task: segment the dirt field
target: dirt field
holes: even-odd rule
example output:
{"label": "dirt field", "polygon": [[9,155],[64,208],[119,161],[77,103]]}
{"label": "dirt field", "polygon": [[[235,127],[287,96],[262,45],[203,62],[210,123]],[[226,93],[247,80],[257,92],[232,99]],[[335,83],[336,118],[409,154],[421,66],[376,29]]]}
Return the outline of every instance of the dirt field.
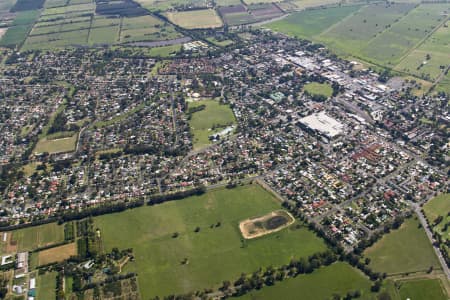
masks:
{"label": "dirt field", "polygon": [[289,226],[295,222],[294,217],[288,212],[283,210],[279,210],[270,213],[266,215],[254,218],[247,219],[240,222],[239,227],[242,234],[245,239],[251,239],[259,237],[275,232],[279,231]]}
{"label": "dirt field", "polygon": [[39,252],[38,260],[39,260],[38,264],[41,265],[45,265],[54,262],[59,262],[69,258],[71,256],[73,256],[77,254],[77,248],[75,243],[71,243],[65,245],[45,250]]}

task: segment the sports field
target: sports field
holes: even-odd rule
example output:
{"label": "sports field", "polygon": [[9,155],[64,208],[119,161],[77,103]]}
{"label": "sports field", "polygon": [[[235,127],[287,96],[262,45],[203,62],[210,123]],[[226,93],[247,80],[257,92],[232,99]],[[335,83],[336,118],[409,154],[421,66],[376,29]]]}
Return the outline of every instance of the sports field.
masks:
{"label": "sports field", "polygon": [[258,291],[253,291],[239,298],[245,300],[258,300],[281,299],[285,300],[312,299],[331,299],[334,294],[345,296],[348,292],[358,290],[361,292],[361,299],[375,299],[375,296],[370,291],[371,282],[363,273],[347,264],[348,263],[338,262],[329,266],[321,268],[310,274],[304,275],[300,275],[294,278],[287,279],[281,282],[277,282],[274,286],[265,287]]}
{"label": "sports field", "polygon": [[[138,272],[142,299],[148,299],[157,295],[177,294],[220,285],[223,280],[235,280],[243,272],[252,272],[263,266],[287,264],[292,257],[303,257],[326,249],[325,243],[304,227],[299,228],[294,224],[288,228],[261,238],[246,241],[242,238],[238,225],[240,221],[253,216],[262,215],[280,208],[280,205],[274,197],[259,186],[255,184],[229,189],[217,189],[200,196],[196,196],[155,206],[135,209],[116,214],[107,215],[95,218],[95,226],[100,228],[104,246],[107,251],[114,247],[121,249],[132,247],[137,261],[128,264],[125,271]],[[178,237],[173,237],[176,231]],[[181,263],[186,259],[187,263]]]}
{"label": "sports field", "polygon": [[210,144],[209,137],[211,135],[219,132],[223,130],[227,127],[236,123],[235,117],[229,105],[222,105],[216,100],[202,100],[200,101],[190,102],[187,107],[191,109],[205,105],[204,109],[193,113],[189,122],[193,138],[194,148],[198,149]]}
{"label": "sports field", "polygon": [[447,298],[441,283],[439,279],[419,279],[421,280],[400,281],[400,287],[399,292],[401,299],[422,300],[447,300]]}
{"label": "sports field", "polygon": [[304,86],[304,91],[308,92],[311,95],[317,95],[324,96],[328,98],[332,96],[333,90],[329,83],[323,83],[323,84],[315,82],[311,82],[313,83],[309,83]]}
{"label": "sports field", "polygon": [[36,299],[38,300],[51,299],[55,299],[56,297],[56,278],[57,272],[49,272],[38,276],[37,281],[36,292],[37,290]]}
{"label": "sports field", "polygon": [[58,225],[55,223],[50,223],[43,225],[37,226],[16,230],[12,232],[12,241],[17,242],[17,251],[29,251],[36,248],[64,241],[64,231],[63,226]]}
{"label": "sports field", "polygon": [[394,230],[390,233],[381,238],[378,242],[364,252],[365,256],[371,259],[370,265],[374,271],[390,274],[421,271],[427,271],[431,265],[436,269],[441,268],[430,243],[423,229],[419,227],[419,221],[414,217],[406,220],[398,230]]}
{"label": "sports field", "polygon": [[34,150],[35,153],[45,153],[43,152],[54,153],[67,152],[74,151],[75,149],[78,136],[78,132],[70,137],[68,137],[57,139],[53,139],[43,138],[38,141]]}
{"label": "sports field", "polygon": [[182,11],[167,12],[167,16],[170,21],[175,24],[181,27],[188,29],[215,28],[220,27],[223,25],[221,18],[218,16],[216,11],[212,9],[200,9],[202,10]]}

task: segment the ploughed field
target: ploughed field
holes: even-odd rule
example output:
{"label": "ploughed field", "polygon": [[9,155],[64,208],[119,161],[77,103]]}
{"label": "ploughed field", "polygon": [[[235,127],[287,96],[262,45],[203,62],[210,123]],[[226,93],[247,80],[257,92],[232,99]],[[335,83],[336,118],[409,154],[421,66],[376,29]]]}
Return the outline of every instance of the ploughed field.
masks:
{"label": "ploughed field", "polygon": [[236,280],[242,272],[248,273],[256,271],[259,267],[276,266],[288,263],[293,258],[305,257],[326,249],[325,243],[305,227],[297,222],[282,230],[256,239],[248,240],[243,239],[239,227],[239,222],[254,216],[261,216],[279,209],[280,205],[274,197],[256,184],[252,184],[231,189],[219,189],[178,201],[169,202],[155,206],[138,208],[120,213],[95,217],[95,227],[100,229],[105,251],[110,251],[114,246],[120,249],[133,248],[136,260],[126,265],[124,272],[137,272],[142,299],[158,296],[185,293],[211,287],[217,287],[225,280]]}

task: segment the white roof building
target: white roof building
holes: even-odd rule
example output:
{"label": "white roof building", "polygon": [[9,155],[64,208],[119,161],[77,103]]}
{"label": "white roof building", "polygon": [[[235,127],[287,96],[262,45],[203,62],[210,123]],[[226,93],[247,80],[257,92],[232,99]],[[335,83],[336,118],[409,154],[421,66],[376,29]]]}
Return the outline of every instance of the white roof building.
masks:
{"label": "white roof building", "polygon": [[321,112],[312,114],[299,120],[302,124],[312,130],[316,131],[325,136],[329,138],[333,138],[341,134],[345,126],[333,118],[328,116],[324,111]]}

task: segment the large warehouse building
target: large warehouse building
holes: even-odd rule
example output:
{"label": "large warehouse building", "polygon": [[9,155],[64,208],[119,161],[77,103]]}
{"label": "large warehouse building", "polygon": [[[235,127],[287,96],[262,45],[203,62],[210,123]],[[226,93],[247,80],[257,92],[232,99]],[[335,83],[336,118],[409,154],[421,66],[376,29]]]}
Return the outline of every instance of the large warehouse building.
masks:
{"label": "large warehouse building", "polygon": [[331,139],[339,135],[343,132],[344,126],[339,122],[333,118],[329,116],[323,111],[321,112],[312,114],[299,120],[301,124],[309,129],[322,135],[329,139]]}

